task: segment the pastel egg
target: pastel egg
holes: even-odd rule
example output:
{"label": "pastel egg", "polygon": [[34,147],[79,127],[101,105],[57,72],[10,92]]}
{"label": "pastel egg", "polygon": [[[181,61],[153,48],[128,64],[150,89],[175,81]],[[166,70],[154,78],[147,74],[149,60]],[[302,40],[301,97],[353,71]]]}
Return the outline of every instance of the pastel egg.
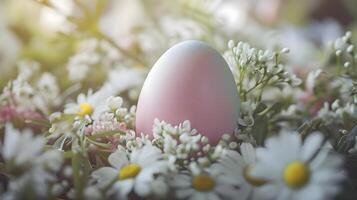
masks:
{"label": "pastel egg", "polygon": [[211,143],[217,143],[224,133],[232,133],[237,126],[237,120],[239,116],[239,97],[233,76],[224,58],[214,49],[205,43],[198,41],[189,40],[175,45],[166,51],[153,66],[145,81],[139,97],[136,116],[136,130],[138,134],[143,133],[152,136],[152,130],[155,118],[176,125],[186,120],[191,121],[191,127],[195,128],[201,134],[207,136]]}

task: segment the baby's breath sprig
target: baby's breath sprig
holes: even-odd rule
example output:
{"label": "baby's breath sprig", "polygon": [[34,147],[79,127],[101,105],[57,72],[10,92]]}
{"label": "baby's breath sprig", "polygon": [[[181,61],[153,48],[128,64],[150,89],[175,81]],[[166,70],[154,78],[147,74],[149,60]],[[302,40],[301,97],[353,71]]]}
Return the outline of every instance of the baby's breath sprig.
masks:
{"label": "baby's breath sprig", "polygon": [[343,75],[345,74],[352,77],[356,77],[357,76],[357,72],[354,71],[356,64],[357,56],[355,52],[355,47],[352,40],[352,34],[349,30],[345,35],[341,37],[336,39],[333,43],[333,45],[334,55],[336,59],[337,73],[339,75]]}
{"label": "baby's breath sprig", "polygon": [[224,54],[234,75],[240,96],[243,102],[249,99],[254,102],[260,102],[265,88],[270,87],[276,87],[284,83],[293,86],[298,86],[302,81],[294,75],[286,70],[280,60],[281,55],[289,52],[290,49],[284,48],[279,51],[273,52],[269,50],[262,50],[250,47],[249,43],[240,42],[236,43],[231,40],[228,43],[229,50]]}
{"label": "baby's breath sprig", "polygon": [[[324,69],[324,73],[327,74],[327,81],[316,76],[314,81],[315,83],[314,95],[317,96],[321,92],[321,88],[327,86],[328,88],[328,94],[322,92],[322,97],[328,97],[325,102],[321,102],[321,108],[318,109],[317,114],[312,121],[319,121],[320,125],[316,128],[325,133],[329,132],[329,138],[334,145],[333,145],[336,151],[343,153],[353,152],[352,147],[355,142],[355,122],[357,118],[356,112],[357,108],[356,83],[355,79],[357,78],[356,63],[357,58],[354,44],[352,38],[352,34],[349,30],[342,37],[338,38],[330,44],[333,51],[330,62],[326,65],[329,67]],[[329,130],[323,130],[323,127],[328,127]]]}
{"label": "baby's breath sprig", "polygon": [[[248,138],[253,135],[257,144],[262,145],[271,126],[270,120],[274,119],[274,115],[278,114],[281,110],[282,106],[278,100],[271,101],[269,102],[263,98],[266,91],[271,88],[277,88],[281,89],[282,85],[293,88],[301,84],[302,81],[294,74],[287,70],[287,69],[281,62],[281,56],[289,52],[289,49],[285,48],[274,52],[269,50],[265,50],[253,48],[247,43],[241,42],[236,43],[232,40],[228,42],[228,50],[224,53],[236,81],[237,87],[241,100],[241,112],[238,121],[239,126],[238,131],[241,134],[245,134]],[[242,141],[240,138],[235,136],[234,141]]]}

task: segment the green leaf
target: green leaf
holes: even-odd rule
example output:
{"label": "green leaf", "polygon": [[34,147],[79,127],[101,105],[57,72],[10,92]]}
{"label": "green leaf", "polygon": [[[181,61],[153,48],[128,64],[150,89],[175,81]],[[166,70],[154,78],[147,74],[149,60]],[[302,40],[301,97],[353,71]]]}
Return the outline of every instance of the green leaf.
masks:
{"label": "green leaf", "polygon": [[108,148],[112,145],[108,144],[107,144],[95,141],[88,138],[86,139],[91,143],[104,148]]}

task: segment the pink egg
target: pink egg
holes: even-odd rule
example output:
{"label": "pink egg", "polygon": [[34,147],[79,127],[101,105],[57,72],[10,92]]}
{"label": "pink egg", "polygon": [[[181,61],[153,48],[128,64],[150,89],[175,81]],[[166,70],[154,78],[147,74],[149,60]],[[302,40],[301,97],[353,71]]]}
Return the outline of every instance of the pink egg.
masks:
{"label": "pink egg", "polygon": [[163,54],[155,64],[149,73],[146,79],[139,97],[136,116],[136,130],[138,134],[143,133],[152,136],[152,131],[154,119],[163,120],[173,125],[177,125],[185,120],[189,120],[192,127],[198,130],[198,132],[208,137],[211,143],[217,143],[224,133],[232,133],[237,126],[237,120],[239,116],[239,98],[235,82],[232,74],[227,64],[219,52],[203,42],[189,40],[178,44],[172,47]]}

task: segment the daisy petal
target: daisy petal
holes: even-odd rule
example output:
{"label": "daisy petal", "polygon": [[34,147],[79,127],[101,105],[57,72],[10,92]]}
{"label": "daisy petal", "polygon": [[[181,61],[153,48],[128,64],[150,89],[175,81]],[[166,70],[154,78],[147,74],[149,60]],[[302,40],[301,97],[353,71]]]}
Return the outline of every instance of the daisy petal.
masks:
{"label": "daisy petal", "polygon": [[304,161],[306,161],[312,157],[314,153],[316,153],[321,146],[323,139],[322,135],[320,134],[315,133],[310,135],[306,138],[301,150],[301,159]]}
{"label": "daisy petal", "polygon": [[108,160],[111,165],[117,169],[119,169],[128,164],[129,162],[126,152],[122,150],[117,150],[108,157]]}
{"label": "daisy petal", "polygon": [[98,182],[98,186],[102,188],[105,187],[111,183],[117,176],[117,170],[113,168],[109,167],[103,167],[97,170],[92,173],[92,177]]}
{"label": "daisy petal", "polygon": [[247,164],[254,163],[256,159],[255,150],[253,146],[249,143],[243,143],[240,148],[241,148],[241,152],[244,159]]}

